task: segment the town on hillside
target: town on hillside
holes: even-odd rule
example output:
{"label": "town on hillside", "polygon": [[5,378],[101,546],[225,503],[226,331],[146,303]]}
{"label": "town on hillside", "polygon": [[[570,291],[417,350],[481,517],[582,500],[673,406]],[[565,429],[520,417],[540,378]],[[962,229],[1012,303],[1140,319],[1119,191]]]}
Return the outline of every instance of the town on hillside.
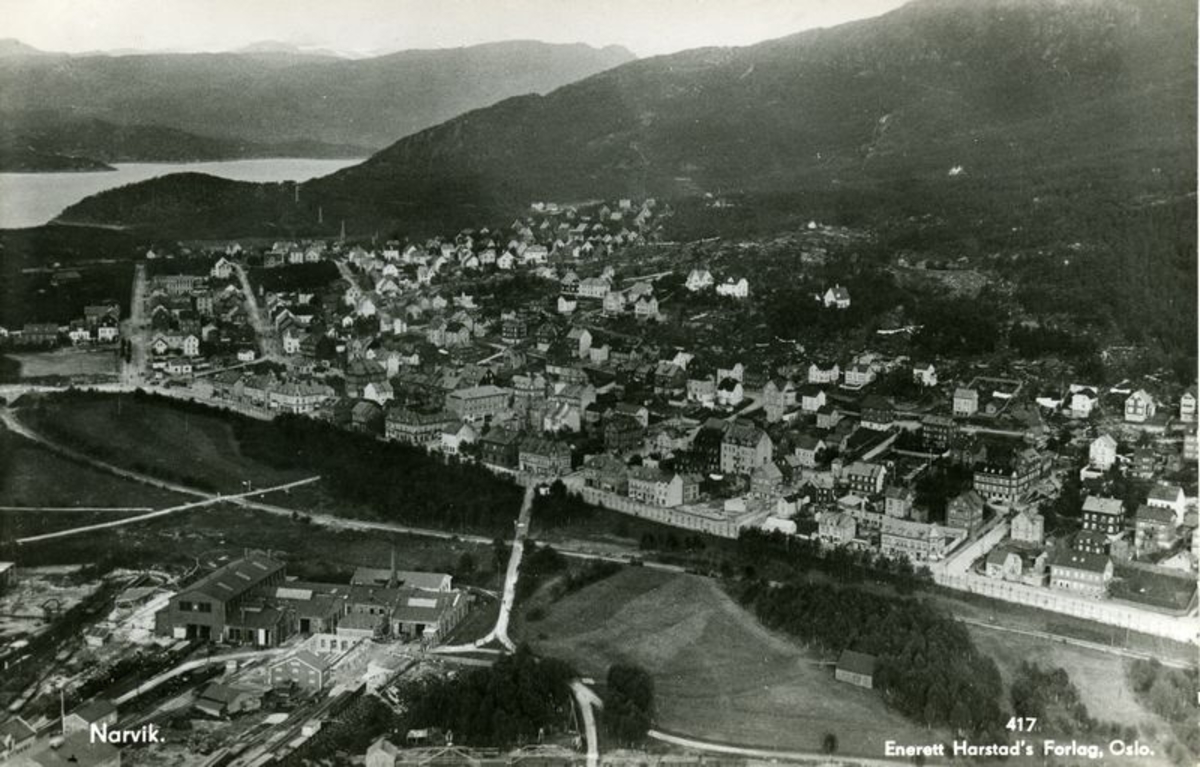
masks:
{"label": "town on hillside", "polygon": [[[792,238],[763,246],[776,263],[786,254],[794,279],[784,286],[745,249],[666,242],[661,225],[672,209],[652,199],[578,204],[537,203],[505,227],[471,229],[420,240],[231,241],[156,245],[135,264],[127,314],[120,301],[86,306],[76,323],[5,330],[2,342],[19,359],[106,355],[114,361],[108,372],[70,373],[71,365],[3,386],[5,397],[48,396],[67,387],[103,393],[153,392],[161,400],[233,413],[257,422],[302,418],[371,442],[395,444],[446,467],[476,467],[527,489],[516,541],[528,534],[527,508],[595,507],[675,533],[799,551],[814,561],[847,561],[908,585],[924,584],[1181,643],[1194,642],[1200,528],[1196,508],[1197,390],[1153,373],[1101,385],[1082,367],[1052,358],[991,364],[936,341],[923,324],[937,319],[901,309],[878,320],[874,273],[846,265],[846,254],[864,246],[864,233],[813,222]],[[145,675],[116,662],[102,683],[69,659],[55,678],[82,702],[63,723],[65,744],[98,723],[152,719],[155,711],[181,706],[203,719],[186,741],[216,764],[257,765],[299,754],[338,711],[361,712],[364,692],[400,710],[399,680],[433,679],[514,645],[505,630],[521,554],[515,548],[501,599],[446,573],[398,569],[394,548],[389,562],[357,567],[347,583],[288,573],[286,561],[265,550],[202,560],[182,578],[150,570],[103,582],[100,591],[120,587],[108,617],[78,624],[96,657],[138,658]],[[415,729],[399,745],[381,737],[366,753],[367,765],[416,764],[406,748],[453,747],[449,731]],[[15,754],[51,725],[53,710],[9,720],[0,753]],[[875,656],[848,650],[837,662],[836,681],[871,689]],[[12,605],[52,591],[40,572],[23,587],[20,562],[3,566]],[[638,567],[660,554],[652,533],[648,549],[576,554]],[[504,617],[482,638],[463,641],[460,624],[487,621],[497,608]],[[50,680],[32,678],[13,706],[46,697]],[[18,664],[31,640],[16,632],[0,651]],[[692,559],[676,570],[717,576],[715,564]],[[899,257],[886,271],[940,271]],[[115,746],[88,759],[105,767],[120,758]],[[251,482],[230,494],[253,506]],[[35,760],[46,766],[63,751],[58,747]],[[782,337],[779,323],[807,323]],[[99,591],[71,600],[86,607]],[[1016,321],[1009,338],[1030,330]]]}

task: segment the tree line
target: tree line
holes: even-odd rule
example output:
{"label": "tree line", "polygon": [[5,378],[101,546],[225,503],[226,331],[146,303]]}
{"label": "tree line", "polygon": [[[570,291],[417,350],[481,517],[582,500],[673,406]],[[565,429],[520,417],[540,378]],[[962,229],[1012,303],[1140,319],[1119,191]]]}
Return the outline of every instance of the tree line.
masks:
{"label": "tree line", "polygon": [[931,727],[950,727],[957,732],[996,742],[1004,742],[998,692],[1002,687],[996,664],[976,649],[965,627],[929,605],[915,599],[889,596],[850,587],[839,587],[828,584],[796,583],[774,586],[760,580],[746,583],[740,597],[766,626],[787,632],[833,655],[849,649],[873,655],[878,660],[873,685],[880,690],[886,703],[912,720]]}
{"label": "tree line", "polygon": [[370,508],[380,519],[396,522],[465,530],[508,531],[520,505],[520,490],[514,485],[478,467],[453,461],[445,462],[418,449],[394,443],[388,443],[301,416],[281,415],[269,423],[239,416],[233,419],[235,435],[243,455],[278,469],[301,469],[322,475],[325,484],[335,496]]}
{"label": "tree line", "polygon": [[907,557],[901,556],[894,557],[864,549],[854,550],[844,547],[825,547],[818,541],[798,538],[776,531],[747,528],[742,530],[737,541],[737,556],[748,567],[747,574],[755,578],[764,566],[769,564],[784,570],[786,574],[801,575],[810,570],[817,570],[836,577],[840,582],[853,583],[869,579],[890,583],[903,592],[931,583],[931,576],[927,568],[915,569]]}

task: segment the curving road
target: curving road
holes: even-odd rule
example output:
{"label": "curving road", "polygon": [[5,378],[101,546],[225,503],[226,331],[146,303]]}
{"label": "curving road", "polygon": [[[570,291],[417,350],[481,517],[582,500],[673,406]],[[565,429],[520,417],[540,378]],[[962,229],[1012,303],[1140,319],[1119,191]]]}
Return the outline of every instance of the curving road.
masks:
{"label": "curving road", "polygon": [[260,356],[265,359],[279,361],[279,356],[276,352],[276,336],[275,327],[265,319],[247,275],[242,265],[236,261],[232,263],[239,279],[245,299],[247,309],[250,315],[251,322],[256,334],[260,349]]}
{"label": "curving road", "polygon": [[532,485],[526,488],[521,508],[515,524],[516,528],[510,556],[508,564],[500,608],[495,626],[489,633],[469,644],[449,646],[438,648],[439,653],[455,653],[476,651],[483,646],[495,641],[500,643],[507,651],[515,651],[515,645],[508,635],[508,627],[512,609],[515,601],[515,590],[519,575],[520,564],[523,556],[524,542],[527,535],[535,489]]}
{"label": "curving road", "polygon": [[603,707],[603,702],[593,691],[580,680],[575,680],[570,683],[572,692],[581,711],[583,719],[585,741],[587,752],[587,767],[597,767],[599,760],[599,746],[594,709]]}
{"label": "curving road", "polygon": [[650,738],[674,745],[694,750],[775,761],[801,761],[807,763],[813,762],[846,766],[853,765],[864,767],[903,767],[911,764],[911,761],[864,757],[838,756],[816,752],[788,751],[743,747],[675,735],[652,729],[647,733]]}

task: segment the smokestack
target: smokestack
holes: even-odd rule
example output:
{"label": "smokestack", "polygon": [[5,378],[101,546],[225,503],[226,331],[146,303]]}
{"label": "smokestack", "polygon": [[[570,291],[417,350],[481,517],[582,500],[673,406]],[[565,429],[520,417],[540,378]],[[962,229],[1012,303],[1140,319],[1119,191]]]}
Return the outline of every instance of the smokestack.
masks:
{"label": "smokestack", "polygon": [[388,583],[388,588],[395,588],[397,581],[396,554],[395,546],[393,545],[391,549],[391,560],[390,575]]}

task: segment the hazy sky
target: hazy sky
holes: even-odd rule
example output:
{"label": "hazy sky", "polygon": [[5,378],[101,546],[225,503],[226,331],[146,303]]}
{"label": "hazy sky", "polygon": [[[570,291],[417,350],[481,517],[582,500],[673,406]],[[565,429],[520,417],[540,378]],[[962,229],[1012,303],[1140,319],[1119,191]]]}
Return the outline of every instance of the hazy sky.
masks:
{"label": "hazy sky", "polygon": [[0,37],[14,37],[44,50],[75,52],[122,49],[212,51],[235,49],[254,42],[273,40],[356,53],[385,52],[410,48],[452,47],[506,39],[534,39],[552,42],[584,42],[596,45],[621,44],[641,57],[708,45],[744,45],[806,29],[877,15],[902,4],[903,0],[0,0]]}

